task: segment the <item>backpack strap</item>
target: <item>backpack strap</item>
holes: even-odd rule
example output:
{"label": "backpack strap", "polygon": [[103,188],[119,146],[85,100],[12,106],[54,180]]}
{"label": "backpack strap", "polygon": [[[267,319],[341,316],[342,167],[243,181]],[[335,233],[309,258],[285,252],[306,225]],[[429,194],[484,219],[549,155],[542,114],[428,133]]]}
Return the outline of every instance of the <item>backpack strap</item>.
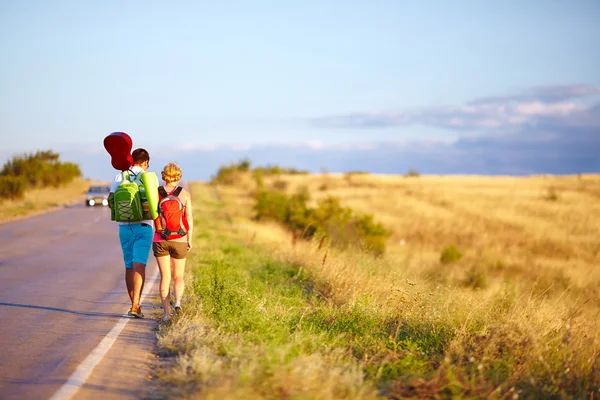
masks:
{"label": "backpack strap", "polygon": [[160,234],[163,239],[168,240],[168,236],[172,233],[171,232],[166,226],[166,220],[165,222],[163,211],[160,206],[165,198],[169,195],[168,194],[165,189],[164,186],[158,186],[158,191],[160,199],[158,206],[158,213],[159,217],[162,221],[163,225],[163,228],[161,232],[160,230]]}
{"label": "backpack strap", "polygon": [[179,195],[183,189],[183,187],[179,186],[171,193],[171,194],[175,196],[179,196]]}
{"label": "backpack strap", "polygon": [[159,195],[160,193],[161,198],[167,197],[168,195],[179,196],[179,195],[183,189],[184,188],[180,186],[176,188],[169,194],[164,187],[165,186],[160,186],[158,189]]}
{"label": "backpack strap", "polygon": [[[140,173],[136,174],[130,167],[130,169],[122,171],[122,180],[124,181],[126,180],[132,182],[136,182],[136,181],[140,175]],[[131,179],[131,176],[133,176],[133,179]],[[137,182],[141,183],[141,180]]]}
{"label": "backpack strap", "polygon": [[164,198],[168,196],[168,194],[164,188],[163,186],[159,186],[158,189],[159,194],[161,198]]}

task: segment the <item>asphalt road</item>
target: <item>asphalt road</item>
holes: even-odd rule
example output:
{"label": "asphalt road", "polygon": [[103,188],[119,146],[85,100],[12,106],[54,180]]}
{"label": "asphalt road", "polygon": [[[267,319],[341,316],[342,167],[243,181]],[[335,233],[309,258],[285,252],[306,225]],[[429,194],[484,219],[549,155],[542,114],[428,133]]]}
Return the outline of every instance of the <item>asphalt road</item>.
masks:
{"label": "asphalt road", "polygon": [[[124,268],[121,257],[117,225],[110,221],[109,209],[102,207],[88,208],[81,205],[67,207],[37,216],[0,224],[0,399],[48,399],[66,382],[76,368],[120,320],[130,307],[124,284]],[[152,255],[147,271],[148,278],[156,268]],[[149,307],[143,311],[149,317]]]}

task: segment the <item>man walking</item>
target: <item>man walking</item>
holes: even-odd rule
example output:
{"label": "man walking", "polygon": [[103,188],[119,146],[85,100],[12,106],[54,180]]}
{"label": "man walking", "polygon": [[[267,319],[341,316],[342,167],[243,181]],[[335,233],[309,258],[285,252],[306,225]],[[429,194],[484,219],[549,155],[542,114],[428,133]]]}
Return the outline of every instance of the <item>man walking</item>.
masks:
{"label": "man walking", "polygon": [[[119,226],[119,237],[124,259],[125,269],[125,278],[127,290],[132,304],[128,314],[137,318],[144,318],[141,308],[140,301],[145,279],[145,268],[148,260],[153,238],[154,230],[152,220],[143,220],[135,222],[118,222]],[[131,153],[134,165],[129,169],[131,182],[139,175],[147,171],[149,166],[149,154],[144,148],[138,148]],[[111,195],[115,192],[117,188],[121,183],[123,178],[120,172],[113,180],[111,188]]]}

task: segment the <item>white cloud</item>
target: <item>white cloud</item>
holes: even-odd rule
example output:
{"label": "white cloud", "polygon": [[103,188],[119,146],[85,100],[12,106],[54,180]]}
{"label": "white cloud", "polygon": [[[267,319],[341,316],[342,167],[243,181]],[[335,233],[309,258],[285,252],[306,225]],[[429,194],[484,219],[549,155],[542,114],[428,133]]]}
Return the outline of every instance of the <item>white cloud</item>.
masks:
{"label": "white cloud", "polygon": [[324,149],[326,145],[321,141],[317,140],[313,140],[305,143],[306,146],[312,149],[319,150]]}
{"label": "white cloud", "polygon": [[566,116],[573,113],[586,111],[587,107],[580,104],[576,104],[571,102],[551,103],[531,102],[533,103],[524,103],[518,104],[515,108],[516,112],[524,115],[539,116]]}
{"label": "white cloud", "polygon": [[412,110],[372,111],[317,118],[312,122],[322,127],[378,128],[392,126],[403,126],[418,124],[458,131],[467,131],[478,130],[482,131],[502,129],[509,127],[548,123],[575,126],[585,124],[600,127],[600,113],[597,106],[586,104],[574,99],[600,93],[600,87],[576,85],[571,87],[567,86],[540,88],[539,93],[533,90],[510,96],[489,97],[458,106],[446,106],[426,107]]}

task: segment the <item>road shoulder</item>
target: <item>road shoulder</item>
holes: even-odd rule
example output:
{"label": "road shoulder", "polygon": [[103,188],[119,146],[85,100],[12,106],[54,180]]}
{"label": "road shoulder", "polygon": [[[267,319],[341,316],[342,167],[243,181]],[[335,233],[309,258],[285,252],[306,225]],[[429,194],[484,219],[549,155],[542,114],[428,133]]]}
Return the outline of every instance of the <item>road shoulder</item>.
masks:
{"label": "road shoulder", "polygon": [[[142,303],[145,319],[130,319],[110,349],[94,369],[88,379],[81,387],[74,398],[79,400],[86,399],[147,399],[152,397],[152,371],[156,363],[156,331],[158,324],[155,315],[159,305],[156,299],[158,294],[160,277],[158,274],[152,283],[149,278],[145,285],[151,289]],[[155,266],[151,272],[147,270],[147,276],[152,276]]]}

